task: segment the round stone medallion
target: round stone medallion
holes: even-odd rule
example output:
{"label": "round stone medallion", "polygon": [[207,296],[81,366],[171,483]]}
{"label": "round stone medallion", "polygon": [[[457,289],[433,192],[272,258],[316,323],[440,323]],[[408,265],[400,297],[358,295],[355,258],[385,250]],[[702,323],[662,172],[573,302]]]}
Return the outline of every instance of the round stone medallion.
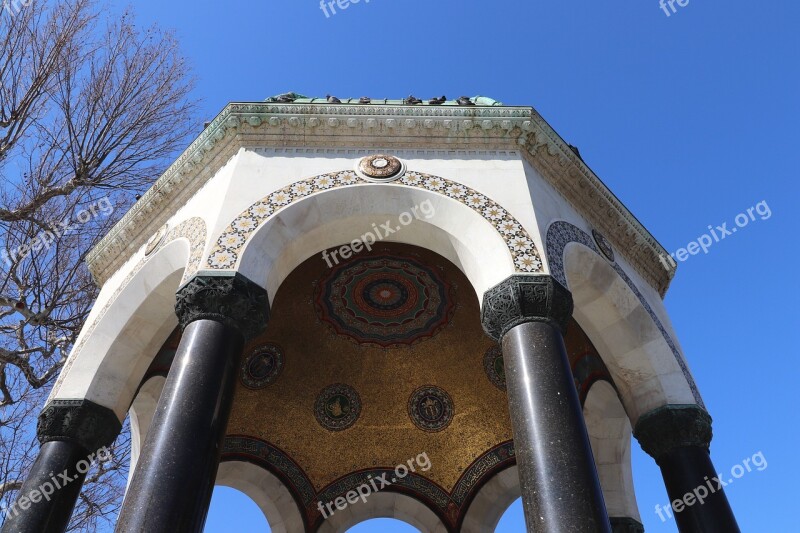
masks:
{"label": "round stone medallion", "polygon": [[314,412],[317,420],[322,427],[330,431],[340,431],[348,428],[354,424],[361,412],[361,401],[357,392],[350,385],[340,384],[334,384],[323,389],[316,400]]}
{"label": "round stone medallion", "polygon": [[283,367],[284,358],[282,348],[276,344],[266,344],[257,347],[252,350],[250,354],[243,358],[241,366],[241,381],[247,387],[253,389],[259,389],[275,381],[280,374]]}
{"label": "round stone medallion", "polygon": [[168,226],[169,225],[165,224],[150,238],[146,244],[145,249],[145,257],[151,255],[161,244],[167,234]]}
{"label": "round stone medallion", "polygon": [[454,409],[452,400],[448,393],[436,386],[426,385],[414,391],[408,401],[408,408],[409,416],[417,427],[425,431],[436,432],[445,429],[453,419]]}
{"label": "round stone medallion", "polygon": [[403,163],[397,158],[393,156],[381,154],[363,157],[358,163],[356,169],[359,174],[364,178],[370,181],[379,181],[381,182],[392,181],[401,177],[405,169]]}
{"label": "round stone medallion", "polygon": [[614,250],[610,243],[601,233],[594,229],[592,229],[592,234],[596,244],[601,253],[610,261],[613,262],[615,259]]}
{"label": "round stone medallion", "polygon": [[506,381],[504,367],[504,362],[500,346],[496,345],[486,350],[483,359],[483,366],[488,378],[493,385],[499,389],[505,391],[506,389]]}
{"label": "round stone medallion", "polygon": [[355,259],[334,269],[318,283],[315,303],[319,317],[338,334],[349,338],[360,344],[376,344],[382,347],[413,344],[423,339],[432,337],[451,321],[455,308],[455,304],[451,287],[435,270],[409,258],[390,256],[380,256]]}

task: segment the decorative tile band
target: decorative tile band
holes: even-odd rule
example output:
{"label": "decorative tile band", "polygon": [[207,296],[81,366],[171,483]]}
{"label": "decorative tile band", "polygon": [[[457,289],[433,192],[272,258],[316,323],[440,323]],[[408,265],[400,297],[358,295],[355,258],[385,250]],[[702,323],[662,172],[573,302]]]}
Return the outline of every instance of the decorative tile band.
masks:
{"label": "decorative tile band", "polygon": [[[143,258],[134,266],[109,298],[101,310],[90,324],[84,326],[84,331],[81,339],[73,348],[67,361],[62,369],[52,391],[57,391],[84,345],[91,337],[96,327],[102,320],[108,311],[133,278],[154,255],[156,248],[162,248],[173,241],[183,238],[188,239],[190,248],[189,256],[181,283],[191,278],[199,268],[203,255],[207,234],[205,221],[197,216],[182,222],[173,228],[165,237],[157,238],[159,244],[152,250],[150,254]],[[155,239],[161,230],[156,231]]]}
{"label": "decorative tile band", "polygon": [[[282,209],[312,194],[340,187],[371,184],[356,175],[354,171],[343,171],[316,176],[301,180],[274,192],[254,203],[235,218],[219,237],[206,262],[207,269],[234,269],[241,256],[241,252],[258,227]],[[471,208],[491,224],[504,240],[514,261],[516,271],[532,273],[543,271],[539,253],[532,239],[515,218],[496,202],[475,190],[448,179],[409,170],[401,179],[392,184],[424,189],[454,199]]]}
{"label": "decorative tile band", "polygon": [[[564,251],[567,244],[574,242],[584,245],[600,256],[604,257],[596,245],[594,239],[587,233],[573,224],[563,221],[556,221],[549,226],[546,238],[546,251],[552,276],[564,285],[568,287],[564,267]],[[666,329],[647,301],[631,279],[617,263],[611,263],[611,266],[624,281],[635,295],[645,310],[651,317],[673,354],[691,390],[693,397],[699,406],[705,408],[702,398],[686,362]]]}

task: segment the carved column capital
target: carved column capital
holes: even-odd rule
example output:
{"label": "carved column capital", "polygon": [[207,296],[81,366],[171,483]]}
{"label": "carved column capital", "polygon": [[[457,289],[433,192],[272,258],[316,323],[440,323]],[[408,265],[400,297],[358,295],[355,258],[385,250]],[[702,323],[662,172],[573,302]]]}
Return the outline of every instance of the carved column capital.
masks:
{"label": "carved column capital", "polygon": [[484,293],[481,317],[484,330],[489,336],[499,342],[506,333],[515,326],[528,322],[549,322],[563,333],[572,314],[573,304],[571,293],[550,275],[512,275],[512,276]]}
{"label": "carved column capital", "polygon": [[634,434],[643,450],[657,461],[667,453],[679,447],[693,446],[708,449],[712,438],[712,420],[709,414],[703,409],[695,405],[666,405],[651,411],[641,416],[635,425]]}
{"label": "carved column capital", "polygon": [[37,427],[37,436],[41,444],[51,441],[66,441],[76,443],[91,452],[113,443],[121,429],[121,423],[112,410],[85,399],[71,400],[56,400],[49,401],[39,416]]}
{"label": "carved column capital", "polygon": [[205,272],[194,277],[178,290],[175,308],[181,327],[184,328],[190,323],[197,320],[213,320],[234,328],[241,332],[247,340],[262,332],[267,323],[269,314],[268,296],[265,290],[239,273],[229,274],[220,274]]}

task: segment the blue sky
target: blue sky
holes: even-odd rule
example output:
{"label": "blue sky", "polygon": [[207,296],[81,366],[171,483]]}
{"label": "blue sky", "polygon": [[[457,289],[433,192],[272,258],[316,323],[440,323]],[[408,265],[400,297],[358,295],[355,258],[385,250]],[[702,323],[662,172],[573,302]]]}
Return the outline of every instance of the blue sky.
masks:
{"label": "blue sky", "polygon": [[[796,272],[799,192],[797,123],[800,89],[800,3],[793,0],[715,2],[692,0],[668,18],[655,0],[605,2],[501,0],[480,3],[469,0],[364,0],[326,19],[317,0],[139,1],[134,5],[140,21],[174,28],[199,78],[196,91],[208,120],[229,101],[257,100],[290,90],[309,95],[392,97],[484,94],[510,104],[533,105],[567,141],[579,147],[583,158],[670,252],[705,234],[709,225],[734,224],[735,216],[765,200],[773,215],[752,222],[712,248],[681,263],[666,302],[683,347],[714,422],[713,460],[722,473],[761,451],[769,467],[746,474],[726,491],[744,531],[791,531],[797,526],[793,513],[800,462],[794,445],[799,435],[793,403],[798,355],[791,331],[800,332],[796,303],[800,297]],[[647,532],[676,531],[674,521],[661,522],[653,508],[668,501],[657,466],[634,445],[634,476],[640,510]],[[225,491],[216,492],[206,532],[260,531],[264,522],[254,505]],[[523,531],[519,505],[513,507],[497,531]],[[405,531],[409,528],[367,522],[357,531]]]}

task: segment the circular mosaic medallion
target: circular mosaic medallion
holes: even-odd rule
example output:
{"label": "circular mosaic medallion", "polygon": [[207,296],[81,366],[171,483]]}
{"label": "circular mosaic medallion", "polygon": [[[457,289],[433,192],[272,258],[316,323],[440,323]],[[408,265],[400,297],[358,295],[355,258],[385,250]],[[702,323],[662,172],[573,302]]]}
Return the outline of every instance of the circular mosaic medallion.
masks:
{"label": "circular mosaic medallion", "polygon": [[334,384],[323,389],[316,400],[314,412],[317,420],[322,427],[330,431],[340,431],[348,428],[354,424],[361,412],[361,401],[357,392],[350,386],[343,384]]}
{"label": "circular mosaic medallion", "polygon": [[594,229],[592,229],[592,234],[595,241],[600,251],[608,260],[613,262],[615,260],[615,256],[613,248],[610,243],[601,233]]}
{"label": "circular mosaic medallion", "polygon": [[454,409],[451,397],[439,387],[428,385],[419,388],[413,392],[408,402],[408,414],[416,426],[425,431],[433,432],[440,431],[447,427],[453,419]]}
{"label": "circular mosaic medallion", "polygon": [[259,389],[275,381],[281,372],[284,360],[282,348],[276,344],[266,344],[257,347],[248,355],[244,357],[241,366],[241,381],[247,387],[253,389]]}
{"label": "circular mosaic medallion", "polygon": [[496,345],[486,350],[483,359],[483,363],[484,369],[490,382],[499,389],[505,391],[506,389],[506,381],[504,367],[504,362],[500,346]]}
{"label": "circular mosaic medallion", "polygon": [[145,249],[145,257],[151,255],[161,244],[167,234],[168,226],[169,225],[165,224],[150,238],[146,244]]}
{"label": "circular mosaic medallion", "polygon": [[356,169],[359,174],[366,179],[372,181],[382,181],[380,182],[392,181],[399,178],[402,174],[405,168],[401,161],[396,157],[388,155],[379,154],[362,158],[357,165]]}
{"label": "circular mosaic medallion", "polygon": [[318,284],[315,300],[318,313],[322,321],[330,325],[337,334],[348,337],[361,344],[375,344],[385,347],[396,345],[408,345],[433,336],[450,322],[455,308],[451,287],[437,272],[411,259],[391,256],[380,256],[353,260],[335,269]]}

